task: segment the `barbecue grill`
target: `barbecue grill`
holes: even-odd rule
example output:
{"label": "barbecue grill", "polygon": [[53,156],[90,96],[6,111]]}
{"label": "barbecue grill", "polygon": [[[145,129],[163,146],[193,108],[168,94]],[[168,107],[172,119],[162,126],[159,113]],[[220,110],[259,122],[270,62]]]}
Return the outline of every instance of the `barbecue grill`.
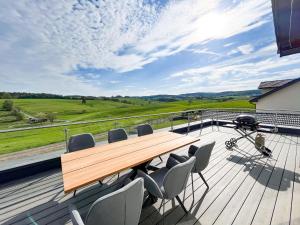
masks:
{"label": "barbecue grill", "polygon": [[[237,142],[242,139],[245,138],[251,142],[255,146],[257,150],[263,154],[265,156],[271,156],[272,151],[265,146],[259,146],[255,143],[255,139],[251,136],[253,134],[263,130],[259,127],[260,122],[258,122],[254,116],[245,114],[241,115],[237,116],[235,120],[233,120],[233,127],[241,136],[237,138],[232,138],[229,140],[225,142],[225,144],[226,148],[230,150],[231,149],[235,146],[237,146]],[[266,129],[262,129],[265,131],[270,131],[271,133],[271,130]]]}

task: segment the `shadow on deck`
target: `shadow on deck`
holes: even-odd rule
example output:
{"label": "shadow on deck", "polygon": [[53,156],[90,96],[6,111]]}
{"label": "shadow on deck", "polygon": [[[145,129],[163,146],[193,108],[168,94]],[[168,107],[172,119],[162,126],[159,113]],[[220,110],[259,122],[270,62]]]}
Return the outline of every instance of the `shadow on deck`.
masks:
{"label": "shadow on deck", "polygon": [[[262,157],[256,150],[253,145],[246,140],[241,140],[233,151],[227,151],[224,145],[225,140],[236,135],[232,129],[228,128],[213,129],[209,127],[202,131],[200,143],[212,139],[217,141],[208,167],[203,173],[210,186],[208,190],[199,177],[194,176],[195,192],[195,202],[192,198],[191,181],[189,180],[185,193],[180,196],[184,201],[185,206],[189,209],[189,214],[185,215],[182,209],[173,201],[166,202],[166,224],[194,224],[198,225],[217,224],[300,224],[300,218],[298,214],[300,207],[300,151],[299,137],[295,136],[276,134],[266,134],[266,145],[273,150],[273,158]],[[24,179],[11,182],[0,187],[0,223],[5,225],[14,224],[71,224],[68,208],[69,203],[75,204],[80,210],[82,214],[86,213],[90,205],[98,198],[113,190],[118,189],[122,182],[115,176],[105,179],[104,185],[95,184],[80,190],[74,199],[71,194],[65,195],[63,191],[62,177],[60,170],[52,170]],[[162,215],[158,210],[160,201],[143,210],[140,221],[141,225],[155,224],[161,221]],[[199,130],[188,135],[199,136]],[[186,148],[176,151],[179,153],[186,152]],[[168,156],[164,155],[164,161]],[[159,160],[153,162],[159,163]],[[163,166],[163,163],[158,165]]]}

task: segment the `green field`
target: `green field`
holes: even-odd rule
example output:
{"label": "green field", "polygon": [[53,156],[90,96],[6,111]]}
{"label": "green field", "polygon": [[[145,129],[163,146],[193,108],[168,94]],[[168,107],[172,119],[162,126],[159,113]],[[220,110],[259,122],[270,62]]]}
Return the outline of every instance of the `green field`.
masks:
{"label": "green field", "polygon": [[[245,99],[240,99],[227,101],[221,100],[200,100],[184,101],[166,102],[150,101],[134,98],[128,98],[125,102],[123,97],[121,101],[101,100],[88,100],[86,104],[82,104],[80,100],[52,99],[13,99],[14,106],[17,107],[28,116],[35,117],[42,113],[53,113],[56,117],[54,123],[63,123],[95,120],[120,117],[157,113],[181,111],[193,109],[216,108],[253,108],[254,106]],[[0,154],[4,154],[8,153],[59,142],[64,141],[64,127],[52,128],[13,132],[0,134]],[[126,120],[118,121],[117,123],[113,122],[98,123],[86,125],[72,125],[68,127],[70,134],[75,134],[85,132],[96,134],[104,132],[114,127],[128,127],[151,120],[155,120],[159,117],[153,117]],[[27,122],[28,118],[24,118],[24,120],[18,121],[8,112],[2,110],[0,113],[0,129],[2,130],[22,127],[33,126]],[[170,126],[170,123],[166,121],[157,124],[156,128]],[[4,100],[0,100],[0,106],[1,106]],[[46,125],[50,123],[44,123],[41,125]],[[181,123],[184,121],[179,121],[177,123]]]}

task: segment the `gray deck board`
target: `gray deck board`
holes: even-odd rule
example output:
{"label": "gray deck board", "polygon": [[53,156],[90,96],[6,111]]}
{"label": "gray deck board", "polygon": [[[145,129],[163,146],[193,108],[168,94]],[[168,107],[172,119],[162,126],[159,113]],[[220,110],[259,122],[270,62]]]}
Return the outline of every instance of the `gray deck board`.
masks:
{"label": "gray deck board", "polygon": [[[225,150],[224,141],[238,135],[232,128],[206,127],[201,134],[200,143],[210,140],[217,140],[209,165],[203,173],[210,186],[208,191],[200,178],[196,175],[194,176],[195,194],[195,199],[193,203],[191,182],[190,178],[185,192],[180,195],[186,207],[190,209],[189,214],[185,215],[182,209],[178,206],[177,202],[171,201],[166,201],[166,224],[174,224],[188,225],[197,224],[205,225],[212,224],[216,225],[243,224],[290,224],[295,225],[300,223],[300,148],[299,137],[279,134],[266,134],[266,142],[269,148],[273,150],[273,155],[272,159],[262,157],[255,149],[253,145],[246,140],[239,141],[238,147],[231,151]],[[107,178],[103,187],[95,183],[86,188],[78,190],[77,198],[72,198],[72,194],[67,195],[63,194],[62,177],[59,169],[39,174],[32,177],[16,181],[0,186],[0,224],[18,224],[22,225],[37,224],[71,224],[68,209],[69,203],[76,204],[80,211],[84,214],[95,200],[109,192],[118,188],[120,183],[115,176]],[[140,220],[140,225],[147,225],[161,223],[162,215],[158,210],[160,200],[154,205],[143,210]],[[154,163],[163,167],[168,155],[163,156],[164,164],[155,159]],[[186,153],[186,147],[177,151],[178,154]],[[188,134],[194,136],[199,136],[199,130]]]}
{"label": "gray deck board", "polygon": [[299,144],[300,142],[300,138],[298,137],[297,136],[297,141],[298,145],[296,147],[295,167],[295,170],[293,182],[293,191],[291,207],[291,223],[289,224],[293,225],[300,224],[300,213],[299,215],[300,209],[300,148]]}

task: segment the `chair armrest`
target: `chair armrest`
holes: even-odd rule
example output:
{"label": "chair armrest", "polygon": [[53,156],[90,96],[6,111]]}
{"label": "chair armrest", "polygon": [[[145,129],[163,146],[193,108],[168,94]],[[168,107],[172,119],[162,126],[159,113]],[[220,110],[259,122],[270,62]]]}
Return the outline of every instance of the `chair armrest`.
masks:
{"label": "chair armrest", "polygon": [[190,157],[195,155],[195,154],[199,148],[197,146],[193,145],[192,145],[189,147],[188,154]]}
{"label": "chair armrest", "polygon": [[183,156],[182,154],[182,156],[172,153],[171,152],[170,157],[171,157],[175,159],[179,162],[182,163],[188,160],[190,158],[187,156]]}
{"label": "chair armrest", "polygon": [[181,163],[179,160],[177,160],[176,156],[172,157],[171,154],[168,159],[166,164],[166,168],[170,169],[177,165]]}
{"label": "chair armrest", "polygon": [[69,206],[70,216],[71,214],[71,220],[73,225],[84,225],[84,223],[75,205],[71,204]]}
{"label": "chair armrest", "polygon": [[155,181],[154,181],[152,177],[151,177],[147,174],[144,172],[140,170],[138,170],[137,173],[137,177],[139,177],[143,178],[144,182],[145,189],[152,195],[159,198],[163,198],[163,195],[159,187]]}

